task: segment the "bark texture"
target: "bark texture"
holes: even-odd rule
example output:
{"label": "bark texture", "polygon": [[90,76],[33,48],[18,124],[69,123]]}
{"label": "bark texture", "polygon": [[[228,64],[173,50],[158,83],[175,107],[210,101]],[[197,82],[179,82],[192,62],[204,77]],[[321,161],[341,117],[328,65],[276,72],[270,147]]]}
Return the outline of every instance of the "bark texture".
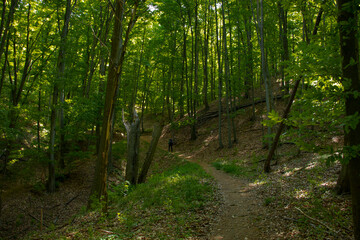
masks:
{"label": "bark texture", "polygon": [[272,159],[276,149],[281,133],[285,125],[283,121],[287,118],[290,111],[291,106],[295,97],[299,84],[302,78],[299,78],[295,83],[295,85],[286,108],[283,114],[282,121],[281,121],[279,126],[275,137],[270,150],[267,158],[264,165],[264,171],[266,172],[270,172],[270,163]]}
{"label": "bark texture", "polygon": [[115,22],[113,32],[111,47],[111,53],[109,61],[109,71],[107,81],[105,102],[99,149],[96,165],[95,176],[91,192],[91,196],[88,203],[88,207],[91,207],[91,203],[95,200],[104,201],[104,206],[103,211],[107,211],[107,179],[108,159],[110,146],[111,126],[113,113],[115,109],[116,97],[116,93],[119,84],[119,80],[122,70],[126,48],[129,38],[130,33],[137,19],[136,14],[137,7],[139,2],[135,1],[134,6],[131,12],[132,14],[127,27],[125,35],[125,39],[123,42],[123,23],[125,8],[125,2],[118,0],[115,1],[115,17],[114,15]]}
{"label": "bark texture", "polygon": [[153,157],[155,153],[157,145],[158,145],[159,138],[160,138],[163,127],[162,125],[158,123],[159,124],[154,125],[153,129],[152,138],[149,148],[146,154],[146,158],[145,158],[143,166],[140,174],[138,179],[138,183],[144,183],[146,180],[147,174],[152,162]]}
{"label": "bark texture", "polygon": [[[354,0],[338,0],[338,19],[340,34],[340,47],[342,59],[342,79],[346,95],[345,107],[346,107],[346,116],[358,116],[360,112],[360,108],[359,99],[355,96],[354,92],[360,93],[359,59],[359,41],[357,37],[358,27],[358,1]],[[347,144],[345,147],[346,153],[345,151],[346,156],[349,161],[349,171],[350,189],[352,197],[353,218],[354,228],[354,236],[356,240],[360,240],[360,153],[359,149],[360,143],[360,125],[358,121],[355,127],[350,127],[345,132],[345,137]]]}
{"label": "bark texture", "polygon": [[123,114],[123,122],[127,132],[127,160],[126,171],[125,180],[130,182],[131,184],[136,185],[137,183],[139,164],[139,157],[140,135],[140,120],[135,110],[134,111],[134,117],[132,118],[135,120],[131,123],[126,122],[124,118],[124,111]]}

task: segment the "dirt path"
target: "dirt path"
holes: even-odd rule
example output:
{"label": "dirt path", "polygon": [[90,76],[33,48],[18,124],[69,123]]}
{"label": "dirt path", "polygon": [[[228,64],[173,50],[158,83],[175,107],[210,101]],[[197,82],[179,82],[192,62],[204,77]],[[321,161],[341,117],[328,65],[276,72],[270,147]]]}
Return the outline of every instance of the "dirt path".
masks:
{"label": "dirt path", "polygon": [[[223,171],[217,170],[206,162],[200,160],[189,152],[183,152],[180,150],[173,153],[190,161],[198,164],[209,174],[213,176],[219,187],[219,191],[223,199],[223,206],[221,207],[220,214],[212,227],[212,231],[208,235],[210,240],[240,240],[244,239],[251,240],[265,239],[262,236],[257,224],[259,224],[263,214],[264,208],[261,201],[252,190],[252,187],[250,183],[244,179],[233,177]],[[158,146],[165,150],[166,145],[164,139]],[[151,138],[150,136],[144,136],[143,139],[150,142]]]}
{"label": "dirt path", "polygon": [[218,183],[220,192],[223,196],[224,202],[221,213],[217,222],[213,227],[209,237],[213,240],[224,239],[222,240],[247,239],[251,240],[254,239],[261,239],[260,229],[255,225],[261,216],[262,206],[260,200],[255,196],[249,183],[245,180],[233,177],[208,165],[207,163],[197,162],[207,172],[214,177],[214,178]]}

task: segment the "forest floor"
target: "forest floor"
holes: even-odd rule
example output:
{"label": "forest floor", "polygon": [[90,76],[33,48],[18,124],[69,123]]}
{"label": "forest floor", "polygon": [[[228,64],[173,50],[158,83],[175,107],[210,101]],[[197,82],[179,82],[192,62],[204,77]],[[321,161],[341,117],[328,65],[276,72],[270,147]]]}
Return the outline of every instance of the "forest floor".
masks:
{"label": "forest floor", "polygon": [[[213,225],[208,239],[348,239],[352,239],[352,226],[351,201],[349,195],[338,196],[334,193],[334,189],[340,169],[340,163],[327,163],[327,156],[301,151],[293,144],[286,143],[279,146],[277,152],[276,163],[272,163],[272,171],[268,174],[263,173],[263,166],[268,150],[264,148],[262,141],[263,131],[259,114],[265,109],[265,104],[257,104],[256,109],[258,117],[255,121],[251,121],[251,107],[239,111],[235,121],[237,140],[231,148],[227,148],[227,128],[223,125],[223,149],[218,149],[218,118],[210,119],[197,127],[198,138],[194,141],[189,141],[190,135],[190,129],[173,130],[169,127],[165,130],[159,145],[166,148],[169,137],[174,139],[176,143],[174,147],[174,154],[199,164],[214,178],[218,185],[222,201],[222,206],[218,215],[217,223]],[[334,135],[330,140],[337,144],[342,144],[342,138]],[[284,106],[284,102],[280,101],[276,104],[277,111],[281,112]],[[216,111],[217,107],[213,105],[209,111]],[[226,117],[221,120],[225,123]]]}
{"label": "forest floor", "polygon": [[[265,104],[257,104],[256,111],[258,118],[254,121],[250,121],[251,107],[238,111],[235,121],[237,141],[228,149],[226,120],[223,116],[223,138],[224,148],[218,149],[218,118],[209,119],[197,127],[197,140],[190,141],[190,127],[184,127],[177,130],[171,129],[169,125],[165,127],[158,146],[163,152],[155,157],[151,172],[157,173],[184,159],[198,164],[213,177],[217,187],[214,206],[205,208],[201,222],[205,227],[194,228],[194,236],[189,238],[175,237],[179,239],[337,239],[351,239],[352,234],[351,217],[351,203],[349,195],[337,196],[333,191],[340,168],[340,163],[326,164],[326,156],[300,151],[294,144],[281,144],[277,152],[277,165],[273,164],[271,174],[264,174],[262,170],[267,151],[263,146],[262,140],[263,130],[261,123],[260,114],[265,108]],[[64,239],[85,239],[77,237],[66,227],[77,226],[77,234],[92,231],[93,226],[102,221],[101,217],[95,217],[85,213],[85,208],[88,199],[94,168],[94,156],[86,161],[74,161],[69,174],[55,194],[44,193],[43,184],[45,179],[44,170],[36,172],[36,179],[19,178],[15,185],[12,177],[3,181],[3,207],[2,211],[0,239],[22,239],[32,231],[31,239],[57,239],[65,234]],[[167,143],[169,138],[175,138],[174,153],[167,153]],[[39,228],[42,211],[44,220],[43,235],[34,234]],[[118,185],[122,180],[113,176],[109,180]],[[150,142],[151,136],[145,134],[142,138],[143,142]],[[123,166],[115,166],[117,174],[122,175]],[[283,107],[284,103],[280,101],[276,104],[279,112]],[[336,141],[341,144],[341,137],[334,136],[330,141]],[[148,131],[153,121],[149,120],[145,127]],[[216,111],[216,102],[208,111]],[[103,234],[107,232],[103,229],[98,229]],[[136,239],[149,239],[138,237]],[[163,239],[175,239],[171,237]],[[142,228],[136,227],[137,231]]]}

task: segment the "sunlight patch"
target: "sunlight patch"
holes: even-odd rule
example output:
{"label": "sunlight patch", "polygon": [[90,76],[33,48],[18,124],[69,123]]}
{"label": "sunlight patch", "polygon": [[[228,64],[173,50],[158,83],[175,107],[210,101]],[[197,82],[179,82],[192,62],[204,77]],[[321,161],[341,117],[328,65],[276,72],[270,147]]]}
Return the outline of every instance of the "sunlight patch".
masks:
{"label": "sunlight patch", "polygon": [[299,190],[295,192],[295,198],[300,199],[309,198],[309,193],[307,191],[303,190]]}
{"label": "sunlight patch", "polygon": [[333,187],[337,184],[336,183],[335,181],[326,181],[328,182],[324,182],[320,184],[320,186],[325,187]]}
{"label": "sunlight patch", "polygon": [[312,169],[319,165],[319,162],[313,161],[315,162],[310,162],[306,168],[304,169],[308,170]]}

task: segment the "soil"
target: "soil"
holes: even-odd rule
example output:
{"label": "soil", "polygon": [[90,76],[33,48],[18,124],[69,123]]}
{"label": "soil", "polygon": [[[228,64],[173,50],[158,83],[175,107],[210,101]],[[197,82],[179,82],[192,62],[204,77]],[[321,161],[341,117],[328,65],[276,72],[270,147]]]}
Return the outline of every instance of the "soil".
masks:
{"label": "soil", "polygon": [[[60,184],[60,186],[54,194],[49,194],[41,188],[45,185],[45,178],[41,173],[42,171],[31,173],[36,176],[27,182],[23,179],[19,179],[15,182],[14,180],[10,179],[3,181],[3,203],[1,217],[1,224],[0,239],[21,239],[30,232],[38,231],[42,229],[46,231],[57,229],[70,225],[74,219],[73,216],[78,213],[87,203],[89,196],[94,173],[95,161],[77,161],[72,164],[72,170]],[[40,227],[41,217],[44,226]]]}
{"label": "soil", "polygon": [[263,209],[260,201],[254,194],[251,187],[247,181],[237,178],[232,177],[224,172],[215,169],[207,164],[201,163],[199,164],[218,182],[220,191],[224,199],[224,203],[217,223],[212,226],[212,231],[210,234],[209,238],[214,240],[223,239],[262,239],[260,233],[259,227],[256,223],[257,217],[261,216]]}

